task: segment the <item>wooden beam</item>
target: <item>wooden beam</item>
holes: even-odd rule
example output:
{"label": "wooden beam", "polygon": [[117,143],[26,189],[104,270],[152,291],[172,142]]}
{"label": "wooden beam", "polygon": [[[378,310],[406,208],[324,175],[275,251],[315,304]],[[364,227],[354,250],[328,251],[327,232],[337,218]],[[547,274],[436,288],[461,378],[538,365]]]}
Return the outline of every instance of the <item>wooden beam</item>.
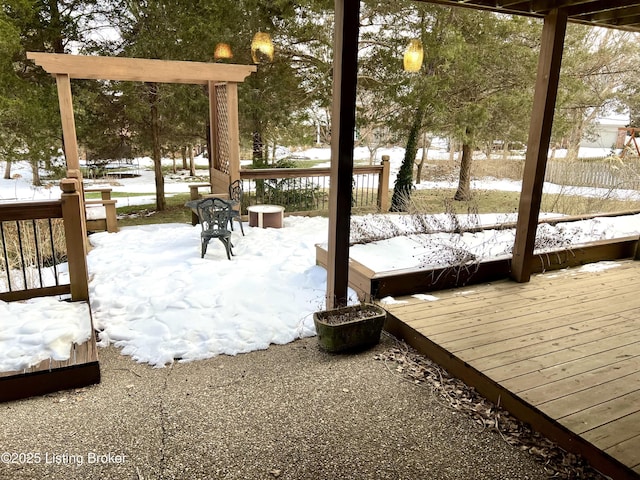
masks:
{"label": "wooden beam", "polygon": [[32,201],[16,203],[4,203],[0,204],[0,221],[14,221],[38,219],[62,218],[62,208],[60,200],[50,200],[48,201]]}
{"label": "wooden beam", "polygon": [[83,387],[100,383],[100,368],[97,360],[83,364],[31,373],[0,377],[0,402],[6,402],[35,396],[39,396],[58,391]]}
{"label": "wooden beam", "polygon": [[[240,169],[240,177],[244,179],[261,179],[284,178],[317,177],[330,176],[331,172],[331,167],[315,167],[311,168],[286,168]],[[354,175],[374,174],[382,179],[384,174],[384,165],[365,165],[361,166],[354,166],[353,171]]]}
{"label": "wooden beam", "polygon": [[[511,258],[503,258],[483,261],[463,268],[445,267],[426,269],[418,267],[390,271],[376,272],[351,258],[350,262],[349,285],[357,292],[360,298],[369,301],[375,298],[379,299],[389,296],[400,296],[455,288],[507,279],[510,273]],[[639,259],[638,236],[631,236],[622,238],[603,240],[535,255],[531,273],[537,273],[579,266],[595,262],[634,258]],[[316,264],[327,268],[327,253],[321,245],[316,245]]]}
{"label": "wooden beam", "polygon": [[195,62],[158,60],[137,58],[75,55],[42,53],[37,52],[27,52],[27,58],[33,60],[47,72],[55,75],[60,74],[67,75],[71,78],[170,83],[200,84],[206,85],[208,81],[233,82],[243,82],[246,77],[256,70],[257,66]]}
{"label": "wooden beam", "polygon": [[240,179],[240,140],[239,125],[238,102],[238,88],[236,83],[230,82],[226,84],[227,98],[228,130],[227,134],[229,153],[229,167],[230,183]]}
{"label": "wooden beam", "polygon": [[71,289],[69,284],[65,284],[63,285],[22,290],[7,292],[0,292],[0,300],[7,302],[28,300],[28,299],[40,297],[46,297],[62,295],[67,295],[71,293]]}
{"label": "wooden beam", "polygon": [[333,93],[331,155],[331,170],[330,181],[328,255],[326,305],[329,309],[347,304],[349,264],[349,243],[351,208],[356,89],[360,2],[347,0],[335,0],[334,64],[333,73]]}
{"label": "wooden beam", "polygon": [[65,74],[55,74],[56,79],[64,143],[64,147],[67,169],[79,170],[79,158],[73,107],[70,77]]}
{"label": "wooden beam", "polygon": [[519,282],[528,282],[530,278],[533,258],[533,252],[542,195],[543,186],[558,86],[567,21],[566,11],[556,9],[545,17],[539,60],[524,172],[513,253],[512,278]]}

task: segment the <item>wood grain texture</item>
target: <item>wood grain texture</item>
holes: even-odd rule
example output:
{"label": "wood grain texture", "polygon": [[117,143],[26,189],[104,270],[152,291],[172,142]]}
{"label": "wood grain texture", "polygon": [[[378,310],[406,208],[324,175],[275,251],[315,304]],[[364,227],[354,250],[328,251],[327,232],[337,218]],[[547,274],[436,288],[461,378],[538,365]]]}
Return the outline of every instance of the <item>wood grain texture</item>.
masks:
{"label": "wood grain texture", "polygon": [[527,284],[505,281],[429,293],[438,300],[426,301],[415,296],[397,297],[394,304],[384,305],[396,325],[392,328],[412,344],[428,346],[422,353],[431,354],[490,398],[509,398],[519,417],[556,438],[566,449],[577,449],[603,468],[610,462],[617,478],[634,478],[639,469],[640,433],[640,299],[636,288],[640,281],[640,263],[632,259],[604,264],[610,268],[597,270],[576,268],[536,275]]}

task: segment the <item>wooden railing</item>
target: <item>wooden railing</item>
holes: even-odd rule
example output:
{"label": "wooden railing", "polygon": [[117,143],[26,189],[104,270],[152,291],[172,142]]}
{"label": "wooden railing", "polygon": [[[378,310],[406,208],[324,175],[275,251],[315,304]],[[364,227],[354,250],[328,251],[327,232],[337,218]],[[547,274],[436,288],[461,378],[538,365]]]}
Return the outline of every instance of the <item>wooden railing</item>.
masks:
{"label": "wooden railing", "polygon": [[[0,204],[0,300],[9,301],[22,300],[35,297],[59,295],[70,295],[73,301],[88,299],[88,281],[86,257],[86,232],[78,179],[63,179],[61,183],[62,194],[60,200]],[[62,263],[67,263],[68,281],[62,281]]]}
{"label": "wooden railing", "polygon": [[[246,169],[239,172],[244,184],[244,195],[248,200],[245,204],[275,204],[285,206],[288,212],[328,210],[328,198],[330,186],[330,167],[324,168],[286,168]],[[389,156],[384,156],[380,165],[362,166],[354,166],[353,173],[352,208],[366,207],[385,212],[389,207]]]}
{"label": "wooden railing", "polygon": [[[243,181],[244,197],[241,213],[246,214],[246,206],[258,204],[277,204],[285,207],[287,213],[306,212],[327,210],[330,185],[330,168],[287,168],[243,169],[238,173]],[[354,166],[353,173],[352,207],[384,212],[389,210],[389,157],[384,155],[380,165],[362,166]],[[224,195],[228,193],[225,189],[212,187],[212,183],[195,183],[189,185],[191,201],[208,194]],[[198,222],[195,213],[192,219],[194,225]]]}

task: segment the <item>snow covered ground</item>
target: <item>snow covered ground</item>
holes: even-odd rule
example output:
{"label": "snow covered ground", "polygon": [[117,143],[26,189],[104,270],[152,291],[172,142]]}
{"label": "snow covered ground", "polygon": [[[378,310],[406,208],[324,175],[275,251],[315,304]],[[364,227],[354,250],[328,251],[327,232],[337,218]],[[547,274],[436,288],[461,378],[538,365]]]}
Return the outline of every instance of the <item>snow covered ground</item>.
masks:
{"label": "snow covered ground", "polygon": [[[323,308],[326,285],[326,271],[315,265],[315,244],[327,242],[328,220],[320,217],[286,217],[283,229],[264,229],[245,227],[245,237],[237,230],[233,233],[234,257],[229,261],[220,242],[212,240],[205,258],[200,259],[200,227],[183,224],[155,225],[123,228],[118,234],[100,233],[90,236],[93,248],[88,257],[91,305],[95,326],[101,329],[100,345],[114,344],[136,360],[160,367],[177,360],[190,361],[222,354],[237,354],[289,342],[297,338],[314,335],[312,313]],[[78,306],[43,299],[20,303],[0,303],[0,371],[19,370],[44,358],[64,356],[65,345],[88,338],[87,314]],[[444,249],[464,248],[479,258],[507,254],[513,243],[513,231],[501,230],[453,237],[445,234],[401,236],[351,248],[351,256],[376,271],[431,265]],[[640,216],[615,219],[600,219],[545,228],[544,235],[575,242],[640,233]],[[36,189],[29,186],[30,176],[27,168],[17,164],[12,171],[21,176],[11,180],[0,180],[0,200],[55,198],[59,195],[58,188]],[[140,178],[120,180],[114,190],[153,192],[153,177],[145,172]],[[489,181],[479,181],[474,188],[520,189],[517,182]],[[356,218],[361,229],[371,229],[370,235],[386,227],[366,217]],[[392,172],[397,171],[403,155],[400,148],[377,153],[392,155]],[[507,217],[488,215],[470,219],[474,224],[492,224]],[[167,192],[189,191],[183,182],[167,181]],[[306,151],[310,158],[328,158],[328,151]],[[131,202],[141,201],[139,197],[129,197]],[[369,154],[360,150],[355,156]]]}
{"label": "snow covered ground", "polygon": [[0,302],[0,372],[20,370],[48,359],[65,360],[69,359],[70,345],[75,342],[80,344],[89,338],[90,322],[88,307],[85,303],[75,303],[61,302],[51,297],[30,299],[25,302]]}

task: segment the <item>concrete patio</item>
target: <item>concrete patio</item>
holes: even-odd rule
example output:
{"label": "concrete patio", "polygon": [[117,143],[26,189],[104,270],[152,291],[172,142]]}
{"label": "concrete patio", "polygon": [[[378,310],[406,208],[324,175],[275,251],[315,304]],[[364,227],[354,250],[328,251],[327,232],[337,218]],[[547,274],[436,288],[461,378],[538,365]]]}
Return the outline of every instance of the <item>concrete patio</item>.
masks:
{"label": "concrete patio", "polygon": [[482,429],[472,418],[443,404],[430,390],[416,385],[373,356],[398,345],[394,338],[384,334],[382,344],[371,350],[354,355],[336,356],[319,351],[315,337],[235,357],[225,356],[158,369],[139,364],[112,347],[100,349],[102,384],[0,405],[1,453],[0,479],[146,479],[401,479],[548,479],[544,466],[527,453],[507,444],[498,433]]}

